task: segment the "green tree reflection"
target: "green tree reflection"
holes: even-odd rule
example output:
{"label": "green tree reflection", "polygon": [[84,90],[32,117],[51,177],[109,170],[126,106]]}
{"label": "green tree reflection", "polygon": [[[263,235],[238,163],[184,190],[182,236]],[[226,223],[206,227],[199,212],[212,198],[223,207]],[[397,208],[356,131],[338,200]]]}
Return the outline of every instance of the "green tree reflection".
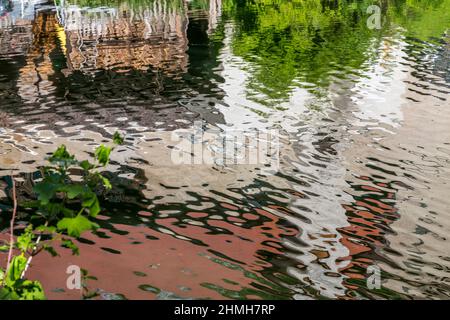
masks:
{"label": "green tree reflection", "polygon": [[[249,99],[271,106],[287,100],[294,87],[303,87],[318,95],[336,78],[350,79],[371,66],[371,62],[379,55],[379,42],[385,37],[400,33],[426,40],[431,37],[440,37],[447,28],[450,20],[450,0],[365,1],[285,0],[226,0],[223,5],[224,14],[235,23],[232,44],[233,53],[244,58],[253,67],[247,87],[247,95]],[[367,8],[374,4],[380,6],[382,14],[382,29],[368,29],[367,24]]]}

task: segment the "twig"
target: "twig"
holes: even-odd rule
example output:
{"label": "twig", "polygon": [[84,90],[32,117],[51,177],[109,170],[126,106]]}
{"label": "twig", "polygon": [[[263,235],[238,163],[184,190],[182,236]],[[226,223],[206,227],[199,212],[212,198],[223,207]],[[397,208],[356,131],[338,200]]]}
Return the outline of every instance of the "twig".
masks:
{"label": "twig", "polygon": [[14,233],[13,235],[17,206],[16,189],[14,177],[12,176],[11,175],[12,184],[13,210],[13,214],[10,221],[10,245],[9,250],[6,270],[10,269],[9,268],[12,256],[14,244]]}
{"label": "twig", "polygon": [[[38,237],[33,248],[32,252],[29,256],[25,267],[21,275],[21,279],[25,278],[25,274],[29,267],[34,256],[37,251],[37,248],[42,236],[43,232],[41,232]],[[48,221],[46,221],[45,226],[49,225],[48,224]]]}
{"label": "twig", "polygon": [[[14,234],[13,234],[16,215],[17,209],[17,203],[16,190],[15,181],[13,177],[11,176],[12,182],[12,186],[13,208],[13,212],[12,217],[10,221],[10,243],[7,263],[7,267],[6,270],[9,270],[9,267],[11,262],[14,245]],[[25,268],[21,274],[21,278],[24,278],[25,274],[29,267],[31,263],[32,259],[34,255],[33,253],[36,252],[38,244],[41,241],[42,233],[39,235],[32,252],[28,258],[27,261]],[[48,220],[45,224],[46,227],[48,224]]]}

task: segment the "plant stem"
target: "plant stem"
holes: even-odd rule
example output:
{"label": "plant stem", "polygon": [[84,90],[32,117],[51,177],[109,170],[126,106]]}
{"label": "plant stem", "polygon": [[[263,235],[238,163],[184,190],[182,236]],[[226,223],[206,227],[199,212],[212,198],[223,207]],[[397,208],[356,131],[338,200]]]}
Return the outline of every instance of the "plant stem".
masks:
{"label": "plant stem", "polygon": [[13,176],[11,176],[12,183],[12,187],[13,207],[13,213],[10,222],[10,242],[7,264],[6,270],[10,269],[9,268],[12,257],[13,250],[14,244],[14,233],[13,235],[15,220],[17,209],[17,205],[16,190],[15,181]]}
{"label": "plant stem", "polygon": [[[38,237],[33,248],[32,252],[28,258],[27,261],[26,265],[21,275],[21,279],[23,279],[25,276],[25,274],[28,269],[30,265],[35,252],[36,252],[37,248],[38,245],[41,240],[42,234],[42,232],[41,232]],[[46,227],[48,225],[48,221],[46,221],[45,224]]]}

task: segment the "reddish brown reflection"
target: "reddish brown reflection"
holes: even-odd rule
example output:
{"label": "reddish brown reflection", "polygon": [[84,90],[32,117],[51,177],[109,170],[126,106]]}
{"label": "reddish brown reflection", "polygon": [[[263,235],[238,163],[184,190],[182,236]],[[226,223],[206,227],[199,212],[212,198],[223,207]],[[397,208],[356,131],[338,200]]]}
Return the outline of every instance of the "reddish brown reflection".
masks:
{"label": "reddish brown reflection", "polygon": [[359,196],[354,196],[355,201],[352,204],[344,205],[350,226],[337,229],[343,237],[339,241],[349,249],[349,255],[340,260],[350,260],[350,262],[346,267],[339,270],[343,274],[349,278],[343,284],[350,290],[358,289],[357,286],[350,284],[351,280],[359,280],[367,278],[363,271],[369,266],[374,264],[376,255],[374,248],[383,248],[387,246],[386,234],[389,230],[389,226],[398,218],[398,212],[394,205],[395,193],[387,190],[392,190],[388,184],[384,183],[378,182],[373,178],[365,176],[359,176],[356,180],[361,180],[363,184],[353,185],[352,188],[363,195]]}
{"label": "reddish brown reflection", "polygon": [[[214,234],[208,229],[201,226],[187,224],[182,227],[176,226],[177,218],[154,219],[158,226],[174,233],[168,234],[143,226],[114,225],[123,235],[115,234],[105,229],[99,230],[112,238],[107,239],[87,234],[86,239],[95,242],[95,245],[80,243],[80,249],[82,253],[79,257],[73,256],[66,250],[60,250],[61,256],[50,260],[46,254],[39,255],[33,262],[29,277],[40,279],[47,290],[46,295],[51,299],[80,299],[80,291],[66,289],[67,267],[73,264],[88,270],[90,274],[98,277],[98,281],[89,282],[91,289],[99,288],[112,293],[123,293],[129,299],[154,299],[158,295],[137,288],[142,285],[149,285],[174,294],[180,297],[203,298],[225,298],[220,294],[201,285],[207,283],[214,284],[230,290],[238,291],[246,287],[251,288],[255,280],[246,276],[242,270],[258,273],[271,264],[258,259],[260,250],[269,251],[275,254],[281,254],[279,242],[282,237],[294,234],[296,230],[279,226],[278,219],[265,210],[257,209],[253,212],[244,214],[245,218],[251,220],[263,216],[268,218],[266,222],[248,229],[242,228],[239,224],[246,221],[241,218],[229,216],[228,221],[210,219],[206,220],[211,227],[227,229],[228,234]],[[211,259],[215,256],[213,251],[230,258],[231,262],[241,268],[231,268],[220,264]],[[206,245],[200,246],[189,241],[175,238],[175,234],[200,241]],[[208,213],[192,212],[185,215],[189,217],[201,217]],[[153,217],[152,212],[139,212],[142,217]],[[236,206],[223,203],[223,207],[231,208]],[[65,292],[58,292],[57,288],[65,289]],[[270,240],[273,245],[268,246],[266,242]],[[101,219],[110,219],[102,215]],[[133,273],[137,271],[139,275]]]}

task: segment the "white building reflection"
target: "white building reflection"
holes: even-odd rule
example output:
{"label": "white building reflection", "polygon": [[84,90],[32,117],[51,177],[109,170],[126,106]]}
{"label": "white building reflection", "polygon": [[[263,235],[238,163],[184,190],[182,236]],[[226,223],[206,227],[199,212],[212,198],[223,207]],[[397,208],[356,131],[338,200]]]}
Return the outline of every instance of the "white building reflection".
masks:
{"label": "white building reflection", "polygon": [[88,72],[99,69],[122,68],[131,68],[141,70],[145,70],[150,66],[158,69],[182,72],[186,69],[188,60],[185,52],[187,48],[186,30],[188,21],[184,2],[180,0],[168,1],[157,0],[155,1],[143,1],[138,4],[123,2],[118,3],[109,7],[86,7],[63,1],[56,7],[56,11],[58,22],[65,30],[67,59],[69,71],[80,70]]}
{"label": "white building reflection", "polygon": [[44,1],[42,0],[22,0],[18,1],[14,0],[0,0],[0,56],[25,53],[32,42],[32,25],[36,12],[36,6]]}
{"label": "white building reflection", "polygon": [[[82,1],[72,0],[55,1],[55,5],[51,5],[43,0],[0,0],[0,54],[9,55],[16,53],[25,54],[37,39],[56,33],[68,64],[68,73],[78,69],[89,74],[97,69],[128,68],[144,70],[151,66],[156,69],[182,72],[186,70],[188,61],[186,52],[188,43],[187,30],[190,15],[207,19],[207,34],[211,33],[216,29],[221,13],[222,0],[204,0],[194,5],[185,0],[144,0],[136,2],[124,1],[110,3],[106,6],[90,6]],[[43,29],[43,21],[49,18],[55,26],[44,23],[47,29]]]}

